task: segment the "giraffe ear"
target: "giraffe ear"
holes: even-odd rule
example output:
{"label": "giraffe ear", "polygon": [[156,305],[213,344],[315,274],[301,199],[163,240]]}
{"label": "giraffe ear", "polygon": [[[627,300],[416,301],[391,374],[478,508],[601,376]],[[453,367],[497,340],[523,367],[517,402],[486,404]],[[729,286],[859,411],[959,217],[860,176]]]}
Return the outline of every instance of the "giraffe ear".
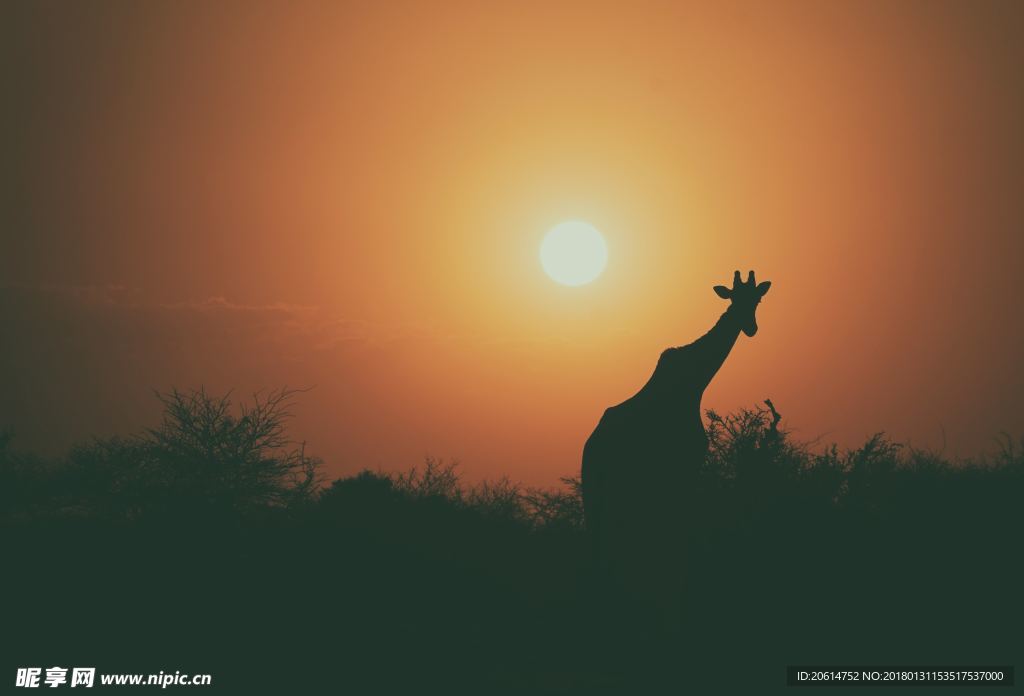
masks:
{"label": "giraffe ear", "polygon": [[731,291],[727,287],[720,285],[716,285],[713,289],[718,296],[723,299],[729,299],[731,296]]}
{"label": "giraffe ear", "polygon": [[771,286],[771,281],[764,281],[756,286],[757,290],[762,297],[767,293]]}

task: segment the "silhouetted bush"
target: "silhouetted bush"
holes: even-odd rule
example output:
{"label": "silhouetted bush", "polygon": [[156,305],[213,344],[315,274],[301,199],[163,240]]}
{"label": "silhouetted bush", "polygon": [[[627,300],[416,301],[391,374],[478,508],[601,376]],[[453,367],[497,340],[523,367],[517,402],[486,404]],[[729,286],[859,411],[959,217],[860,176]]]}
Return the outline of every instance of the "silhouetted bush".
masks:
{"label": "silhouetted bush", "polygon": [[157,394],[164,407],[161,425],[129,438],[110,437],[75,446],[63,460],[47,462],[13,452],[10,435],[0,438],[0,482],[3,492],[2,507],[5,517],[23,519],[69,517],[112,522],[185,515],[198,522],[211,516],[225,518],[312,505],[321,481],[319,474],[320,460],[306,454],[304,444],[289,441],[285,429],[292,391],[282,390],[255,395],[251,404],[240,404],[236,414],[230,399],[196,391]]}
{"label": "silhouetted bush", "polygon": [[48,514],[49,505],[48,484],[53,466],[36,458],[17,452],[13,445],[13,436],[10,432],[0,431],[0,518],[9,523],[37,518]]}
{"label": "silhouetted bush", "polygon": [[295,443],[286,437],[285,422],[291,415],[287,408],[295,392],[284,389],[254,396],[252,405],[240,404],[240,414],[234,415],[229,397],[212,397],[203,390],[184,392],[173,391],[159,396],[165,408],[161,426],[148,431],[142,442],[151,457],[152,477],[173,499],[190,501],[214,508],[241,511],[262,507],[285,507],[308,501],[317,490],[320,461],[307,455],[304,443]]}

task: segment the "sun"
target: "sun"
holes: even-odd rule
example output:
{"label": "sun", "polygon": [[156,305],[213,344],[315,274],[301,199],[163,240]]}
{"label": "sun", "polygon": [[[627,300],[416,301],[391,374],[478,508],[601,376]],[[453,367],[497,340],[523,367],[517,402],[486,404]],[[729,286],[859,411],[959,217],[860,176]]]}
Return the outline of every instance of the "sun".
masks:
{"label": "sun", "polygon": [[605,240],[597,229],[588,223],[577,220],[571,220],[559,224],[550,229],[543,239],[540,248],[540,258],[543,269],[552,279],[561,284],[569,286],[580,286],[591,282],[601,275],[607,264],[608,252]]}

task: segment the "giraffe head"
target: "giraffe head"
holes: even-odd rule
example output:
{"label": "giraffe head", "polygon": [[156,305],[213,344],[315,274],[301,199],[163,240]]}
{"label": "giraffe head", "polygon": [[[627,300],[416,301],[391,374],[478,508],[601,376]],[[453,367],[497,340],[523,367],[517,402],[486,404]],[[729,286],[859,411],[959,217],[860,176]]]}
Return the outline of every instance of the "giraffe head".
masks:
{"label": "giraffe head", "polygon": [[757,285],[754,272],[750,271],[746,283],[742,282],[740,271],[736,270],[734,274],[732,289],[720,285],[714,286],[714,290],[719,297],[731,300],[731,307],[741,321],[741,330],[749,337],[753,337],[758,329],[755,317],[757,306],[770,287],[772,282],[766,281]]}

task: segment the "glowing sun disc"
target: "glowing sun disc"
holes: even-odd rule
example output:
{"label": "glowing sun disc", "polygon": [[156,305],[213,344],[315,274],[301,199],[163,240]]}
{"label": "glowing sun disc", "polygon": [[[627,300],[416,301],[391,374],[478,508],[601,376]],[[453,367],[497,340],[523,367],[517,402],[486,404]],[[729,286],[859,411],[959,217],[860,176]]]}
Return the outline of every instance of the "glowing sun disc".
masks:
{"label": "glowing sun disc", "polygon": [[591,225],[581,221],[573,220],[558,224],[548,232],[541,243],[540,252],[541,264],[547,275],[560,284],[571,286],[580,286],[593,281],[601,274],[607,265],[608,251],[603,236]]}

